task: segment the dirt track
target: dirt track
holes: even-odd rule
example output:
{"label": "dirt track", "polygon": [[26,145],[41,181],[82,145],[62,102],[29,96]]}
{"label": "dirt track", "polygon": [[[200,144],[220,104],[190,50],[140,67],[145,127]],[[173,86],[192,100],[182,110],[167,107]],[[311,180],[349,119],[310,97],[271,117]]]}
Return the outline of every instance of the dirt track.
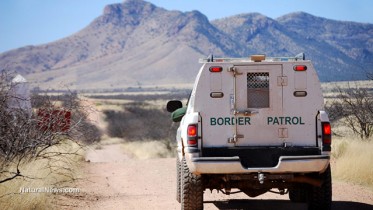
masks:
{"label": "dirt track", "polygon": [[[132,159],[123,153],[118,144],[105,146],[103,149],[91,151],[87,154],[86,160],[91,161],[84,164],[83,170],[87,180],[81,181],[78,186],[81,191],[77,196],[68,195],[62,196],[58,204],[67,209],[127,209],[131,210],[136,209],[140,210],[147,209],[165,210],[172,209],[180,209],[180,205],[175,198],[175,186],[176,180],[175,173],[175,159],[158,159],[140,160]],[[239,209],[262,210],[267,209],[286,210],[293,209],[300,210],[307,209],[306,205],[290,203],[287,195],[282,196],[270,193],[254,198],[250,198],[241,193],[228,196],[215,192],[205,191],[204,198],[204,209]],[[350,184],[341,182],[333,182],[333,209],[340,210],[373,210],[373,192],[360,186]]]}

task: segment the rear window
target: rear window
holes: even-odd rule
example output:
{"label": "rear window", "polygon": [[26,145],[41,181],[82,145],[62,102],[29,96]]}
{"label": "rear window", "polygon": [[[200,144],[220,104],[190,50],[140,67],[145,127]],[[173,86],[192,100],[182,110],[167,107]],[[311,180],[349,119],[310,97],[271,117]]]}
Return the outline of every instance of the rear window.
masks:
{"label": "rear window", "polygon": [[267,72],[258,72],[254,73],[248,73],[247,76],[247,100],[248,108],[269,108],[269,73]]}

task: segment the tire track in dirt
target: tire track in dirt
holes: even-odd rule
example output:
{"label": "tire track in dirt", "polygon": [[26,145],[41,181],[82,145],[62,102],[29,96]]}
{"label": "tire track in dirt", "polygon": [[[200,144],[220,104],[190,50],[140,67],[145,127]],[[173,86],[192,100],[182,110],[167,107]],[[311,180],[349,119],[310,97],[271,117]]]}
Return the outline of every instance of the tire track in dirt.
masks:
{"label": "tire track in dirt", "polygon": [[[90,162],[85,162],[82,169],[84,174],[85,179],[77,183],[81,191],[78,195],[60,195],[59,207],[66,209],[126,209],[130,210],[139,209],[153,209],[157,210],[180,209],[180,205],[176,200],[176,179],[175,158],[139,160],[132,159],[127,155],[123,153],[120,144],[106,145],[102,149],[89,151],[86,157]],[[208,210],[225,209],[240,209],[261,210],[268,209],[287,210],[291,209],[302,210],[306,210],[307,206],[304,204],[290,202],[287,195],[279,195],[268,193],[255,198],[249,198],[245,194],[241,193],[228,196],[215,192],[211,193],[206,189],[204,196],[204,209]],[[351,184],[337,181],[333,181],[333,209],[340,210],[373,210],[373,191],[361,186]]]}

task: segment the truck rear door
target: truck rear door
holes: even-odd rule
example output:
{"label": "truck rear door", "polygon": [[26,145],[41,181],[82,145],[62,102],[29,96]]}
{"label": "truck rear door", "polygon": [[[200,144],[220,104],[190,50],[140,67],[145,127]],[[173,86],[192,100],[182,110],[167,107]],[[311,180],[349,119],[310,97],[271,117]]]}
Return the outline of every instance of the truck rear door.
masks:
{"label": "truck rear door", "polygon": [[[197,87],[194,109],[200,113],[201,119],[202,148],[262,147],[313,147],[317,146],[316,119],[319,110],[322,110],[323,98],[317,76],[310,62],[280,62],[274,63],[270,62],[250,63],[222,64],[213,63],[204,68],[208,70],[210,66],[221,66],[222,71],[218,72],[205,71],[201,77]],[[295,71],[294,67],[298,65],[304,65],[309,67],[306,71]]]}
{"label": "truck rear door", "polygon": [[[315,119],[320,107],[320,91],[316,91],[312,81],[317,80],[308,75],[306,71],[296,71],[292,69],[298,64],[287,63],[286,65],[276,64],[266,64],[234,66],[234,70],[232,74],[234,78],[234,88],[233,101],[231,105],[232,113],[236,119],[236,123],[233,130],[232,142],[237,146],[308,146],[312,147],[317,146],[316,137],[316,126]],[[242,121],[251,123],[238,123]]]}
{"label": "truck rear door", "polygon": [[229,140],[237,146],[278,146],[282,145],[288,136],[288,131],[283,125],[290,119],[283,116],[283,87],[286,82],[287,78],[283,76],[283,72],[282,65],[276,64],[269,64],[263,65],[260,64],[256,65],[237,65],[230,69],[234,78],[234,93],[231,97],[231,111],[236,120],[233,130],[232,138]]}

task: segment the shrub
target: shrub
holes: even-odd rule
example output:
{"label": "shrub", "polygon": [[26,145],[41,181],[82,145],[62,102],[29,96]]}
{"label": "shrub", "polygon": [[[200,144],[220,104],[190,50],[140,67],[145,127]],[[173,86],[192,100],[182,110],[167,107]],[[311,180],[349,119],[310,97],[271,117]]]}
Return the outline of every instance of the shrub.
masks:
{"label": "shrub", "polygon": [[176,128],[172,124],[170,118],[170,114],[165,110],[149,107],[149,105],[145,103],[141,102],[133,103],[124,105],[124,111],[114,111],[110,110],[103,112],[106,116],[106,120],[108,121],[108,134],[112,137],[116,137],[123,138],[129,141],[140,141],[149,139],[156,140],[164,140],[169,139],[171,134],[174,135],[176,132]]}
{"label": "shrub", "polygon": [[[61,144],[65,141],[68,141],[80,143],[82,138],[89,135],[93,126],[89,126],[89,122],[87,121],[88,109],[82,106],[76,94],[72,93],[61,95],[58,100],[52,100],[52,96],[45,95],[33,98],[31,103],[29,96],[19,96],[16,91],[18,83],[14,83],[8,78],[12,78],[7,72],[1,72],[0,77],[0,184],[10,181],[19,177],[29,177],[23,173],[22,167],[37,159],[41,159],[64,155],[61,153],[50,152],[49,148]],[[33,103],[36,107],[30,107]]]}
{"label": "shrub", "polygon": [[371,136],[373,135],[373,95],[368,88],[360,88],[356,82],[354,87],[348,85],[347,89],[342,89],[341,87],[337,87],[338,95],[336,99],[326,107],[330,117],[331,121],[342,120],[343,124],[346,126],[363,140],[369,141]]}

